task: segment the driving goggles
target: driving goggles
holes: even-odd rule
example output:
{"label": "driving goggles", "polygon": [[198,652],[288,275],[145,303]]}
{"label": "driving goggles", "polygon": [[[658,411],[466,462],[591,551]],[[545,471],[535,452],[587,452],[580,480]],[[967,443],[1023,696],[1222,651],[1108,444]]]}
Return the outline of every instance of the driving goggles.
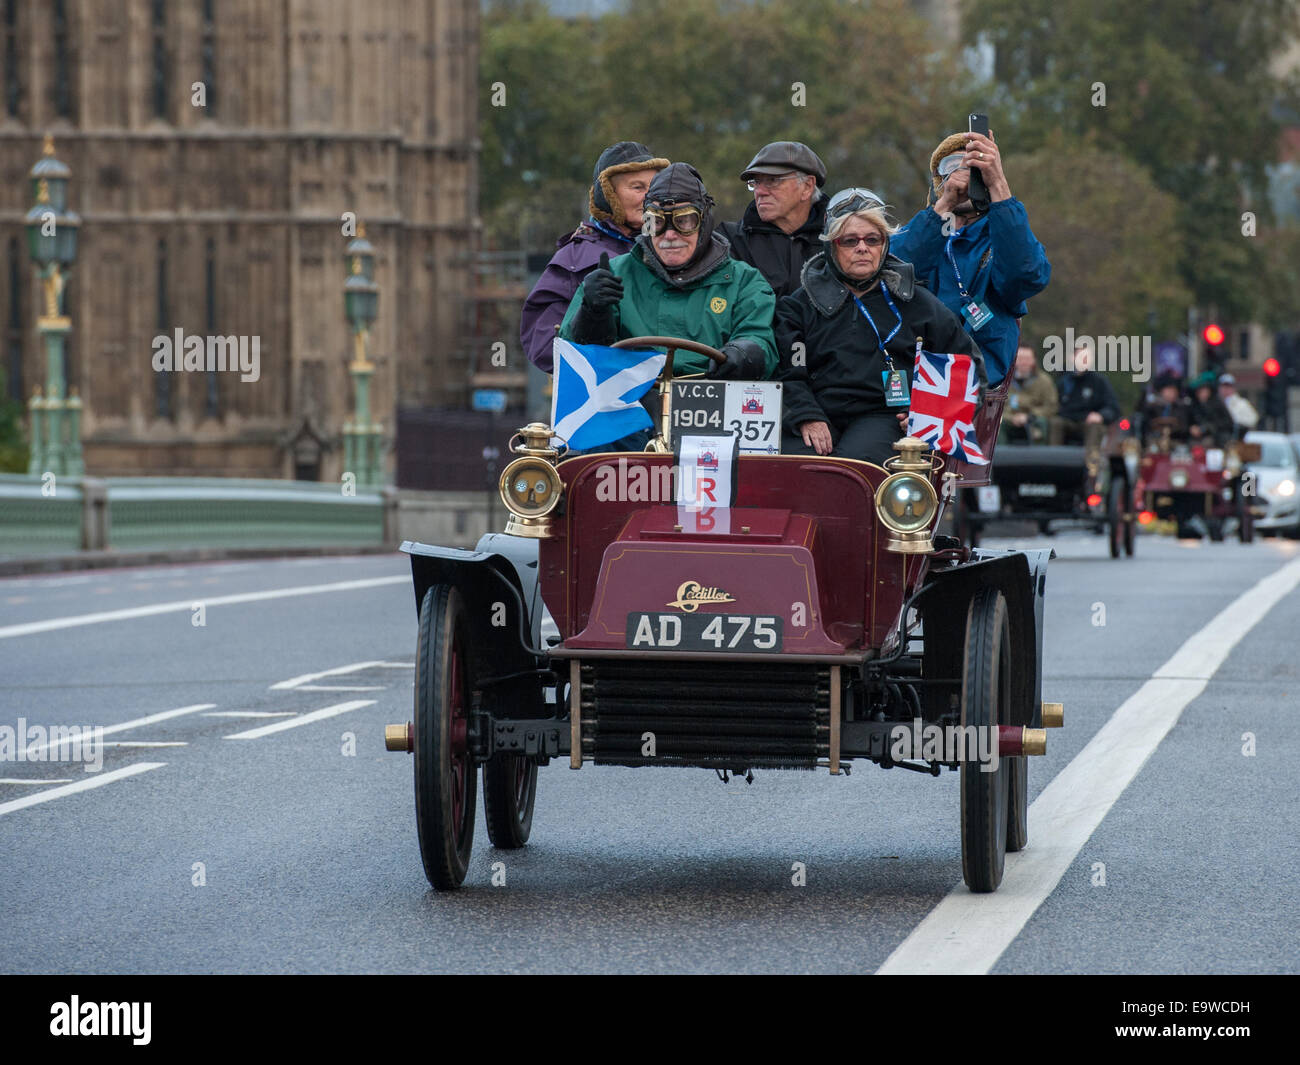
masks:
{"label": "driving goggles", "polygon": [[828,203],[826,215],[828,220],[833,220],[859,211],[873,209],[885,209],[886,205],[880,197],[869,189],[861,188],[850,188],[837,193]]}
{"label": "driving goggles", "polygon": [[937,171],[940,179],[946,179],[948,176],[962,165],[964,158],[964,152],[957,152],[949,155],[940,160],[937,166]]}
{"label": "driving goggles", "polygon": [[702,223],[702,213],[698,207],[691,205],[664,207],[645,205],[643,211],[645,222],[644,227],[654,236],[660,235],[670,227],[680,234],[688,235],[697,231]]}

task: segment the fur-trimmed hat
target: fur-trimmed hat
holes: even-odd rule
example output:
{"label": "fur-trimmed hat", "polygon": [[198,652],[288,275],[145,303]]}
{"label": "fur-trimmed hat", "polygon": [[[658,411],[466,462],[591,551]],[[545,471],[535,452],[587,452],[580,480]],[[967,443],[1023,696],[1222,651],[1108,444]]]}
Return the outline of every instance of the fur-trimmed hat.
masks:
{"label": "fur-trimmed hat", "polygon": [[638,142],[623,141],[610,146],[601,153],[593,172],[592,185],[589,195],[589,213],[599,221],[610,221],[621,226],[626,224],[625,213],[614,192],[612,176],[620,173],[647,170],[659,171],[669,166],[669,160],[655,156],[647,146]]}
{"label": "fur-trimmed hat", "polygon": [[968,133],[953,133],[943,139],[933,152],[930,161],[930,168],[933,193],[936,198],[942,194],[942,182],[939,175],[938,168],[940,161],[952,153],[965,151]]}

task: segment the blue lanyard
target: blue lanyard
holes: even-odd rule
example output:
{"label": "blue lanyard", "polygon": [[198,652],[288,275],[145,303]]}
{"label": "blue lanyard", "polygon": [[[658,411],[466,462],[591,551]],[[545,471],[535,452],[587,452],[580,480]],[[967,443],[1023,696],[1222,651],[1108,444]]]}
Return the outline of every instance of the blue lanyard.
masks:
{"label": "blue lanyard", "polygon": [[633,238],[621,233],[614,229],[605,225],[599,220],[592,217],[587,221],[590,225],[604,233],[626,244],[631,245],[634,243]]}
{"label": "blue lanyard", "polygon": [[954,233],[948,237],[945,247],[947,256],[953,268],[959,291],[963,299],[969,299],[970,296],[965,287],[951,249],[953,241],[957,234]]}
{"label": "blue lanyard", "polygon": [[897,319],[897,323],[887,337],[881,340],[879,331],[872,317],[859,298],[855,295],[853,298],[859,310],[871,326],[877,338],[879,347],[887,362],[890,357],[885,348],[887,344],[900,330],[902,323],[902,318],[890,296],[886,285],[882,280],[881,289],[886,303]]}

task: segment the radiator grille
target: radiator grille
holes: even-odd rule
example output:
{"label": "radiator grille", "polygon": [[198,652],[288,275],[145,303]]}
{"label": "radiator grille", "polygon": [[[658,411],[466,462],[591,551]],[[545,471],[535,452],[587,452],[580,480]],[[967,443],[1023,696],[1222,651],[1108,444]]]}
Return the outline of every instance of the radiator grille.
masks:
{"label": "radiator grille", "polygon": [[[582,754],[597,764],[698,766],[709,768],[763,767],[811,768],[829,756],[830,670],[816,664],[755,664],[601,660],[583,662],[581,669]],[[642,754],[645,732],[654,733],[655,751],[653,758]]]}

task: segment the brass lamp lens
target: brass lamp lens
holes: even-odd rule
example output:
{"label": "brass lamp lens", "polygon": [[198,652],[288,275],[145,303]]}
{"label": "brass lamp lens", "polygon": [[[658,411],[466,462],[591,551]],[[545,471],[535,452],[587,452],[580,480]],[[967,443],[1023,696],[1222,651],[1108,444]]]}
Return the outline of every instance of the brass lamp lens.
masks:
{"label": "brass lamp lens", "polygon": [[933,517],[936,505],[934,491],[928,480],[911,473],[897,473],[886,479],[877,491],[877,509],[882,522],[893,531],[901,533],[918,532],[927,529]]}
{"label": "brass lamp lens", "polygon": [[515,516],[527,518],[538,518],[550,512],[559,502],[562,487],[554,467],[545,459],[532,456],[525,456],[510,463],[502,473],[500,481],[501,495],[506,506]]}

